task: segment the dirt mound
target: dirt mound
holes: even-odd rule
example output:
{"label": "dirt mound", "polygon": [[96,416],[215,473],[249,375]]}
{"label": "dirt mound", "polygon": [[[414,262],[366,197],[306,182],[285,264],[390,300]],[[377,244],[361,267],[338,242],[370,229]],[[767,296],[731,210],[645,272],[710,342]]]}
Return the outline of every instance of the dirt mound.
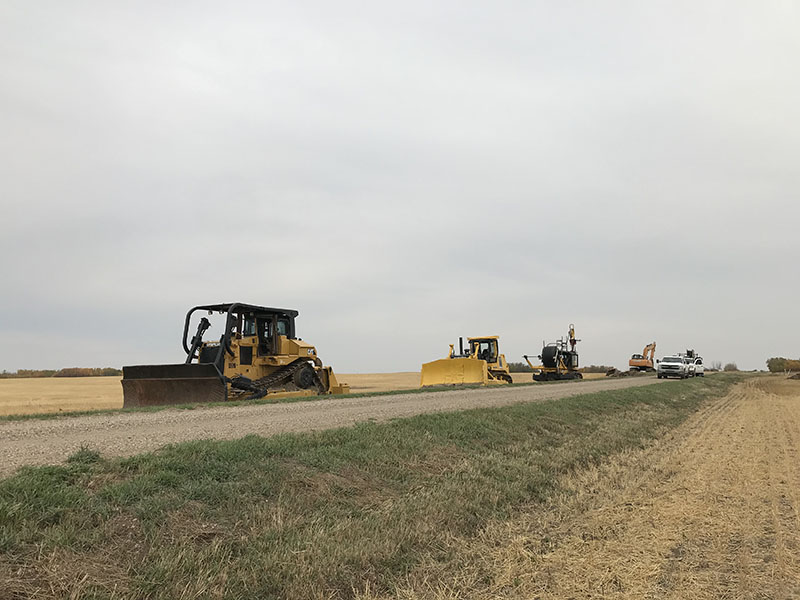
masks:
{"label": "dirt mound", "polygon": [[606,376],[609,377],[626,377],[630,375],[630,371],[621,371],[615,368],[611,368],[606,372]]}
{"label": "dirt mound", "polygon": [[636,370],[621,371],[617,369],[613,368],[606,371],[606,377],[638,377],[651,375],[654,373],[652,372]]}

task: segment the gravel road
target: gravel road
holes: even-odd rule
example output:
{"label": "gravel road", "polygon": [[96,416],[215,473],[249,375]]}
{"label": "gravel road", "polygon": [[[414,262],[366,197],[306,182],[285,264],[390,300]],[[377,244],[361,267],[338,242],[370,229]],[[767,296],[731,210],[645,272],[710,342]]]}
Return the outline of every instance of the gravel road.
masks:
{"label": "gravel road", "polygon": [[245,406],[204,408],[189,410],[166,410],[152,413],[140,412],[98,415],[52,419],[0,422],[0,476],[7,476],[23,465],[60,463],[84,444],[109,456],[127,456],[156,449],[167,444],[197,439],[232,439],[251,434],[269,436],[277,433],[319,430],[346,426],[365,421],[382,421],[419,414],[542,401],[595,392],[656,384],[661,382],[653,377],[586,381],[521,387],[503,387],[355,398],[334,398],[303,402]]}

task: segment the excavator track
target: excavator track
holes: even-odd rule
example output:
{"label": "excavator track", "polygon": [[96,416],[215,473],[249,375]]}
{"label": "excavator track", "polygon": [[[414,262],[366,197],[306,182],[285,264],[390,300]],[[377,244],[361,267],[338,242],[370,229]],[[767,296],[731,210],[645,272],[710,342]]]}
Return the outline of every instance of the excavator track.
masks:
{"label": "excavator track", "polygon": [[[270,388],[278,384],[289,382],[295,373],[306,366],[312,364],[307,360],[303,359],[299,359],[291,363],[280,368],[269,375],[253,381],[234,378],[230,381],[231,387],[228,396],[230,400],[245,399],[257,399],[266,396],[269,392]],[[322,392],[324,387],[315,368],[314,382],[319,392]]]}

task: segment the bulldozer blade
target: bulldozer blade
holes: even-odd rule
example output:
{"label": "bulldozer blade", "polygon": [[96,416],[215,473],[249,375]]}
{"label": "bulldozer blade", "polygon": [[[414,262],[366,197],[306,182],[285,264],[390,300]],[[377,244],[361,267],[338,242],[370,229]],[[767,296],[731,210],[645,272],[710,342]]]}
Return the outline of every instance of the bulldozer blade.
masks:
{"label": "bulldozer blade", "polygon": [[421,373],[421,387],[440,385],[485,384],[489,382],[487,362],[473,358],[446,358],[422,364]]}
{"label": "bulldozer blade", "polygon": [[184,404],[189,403],[220,402],[227,400],[227,385],[214,364],[207,363],[199,364],[189,364],[157,365],[127,366],[123,367],[123,408],[131,407]]}

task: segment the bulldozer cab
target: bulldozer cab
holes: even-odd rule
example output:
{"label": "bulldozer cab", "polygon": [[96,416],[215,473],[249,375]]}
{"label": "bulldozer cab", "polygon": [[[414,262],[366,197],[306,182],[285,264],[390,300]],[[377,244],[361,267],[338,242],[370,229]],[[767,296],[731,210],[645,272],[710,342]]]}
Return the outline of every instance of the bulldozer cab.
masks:
{"label": "bulldozer cab", "polygon": [[[241,332],[237,337],[234,332],[234,338],[243,339],[256,347],[258,356],[269,356],[280,352],[280,336],[294,340],[294,320],[285,314],[278,314],[262,312],[242,313],[238,318],[238,321],[234,327]],[[238,328],[238,323],[241,322],[241,328]]]}
{"label": "bulldozer cab", "polygon": [[[241,362],[245,364],[252,364],[252,356],[264,357],[279,354],[281,350],[280,337],[294,339],[295,333],[294,320],[298,313],[293,310],[263,307],[238,303],[230,304],[204,305],[192,308],[186,315],[183,334],[183,347],[186,354],[185,364],[191,364],[196,358],[198,363],[214,363],[222,374],[226,369],[225,364]],[[209,319],[216,315],[221,315],[222,334],[218,340],[205,340],[204,335],[207,330],[213,327]],[[195,333],[189,340],[189,336],[195,313],[207,312],[207,317],[201,317]]]}
{"label": "bulldozer cab", "polygon": [[471,338],[468,340],[470,347],[470,354],[476,358],[486,361],[488,363],[496,363],[498,358],[498,346],[497,339],[489,338]]}

